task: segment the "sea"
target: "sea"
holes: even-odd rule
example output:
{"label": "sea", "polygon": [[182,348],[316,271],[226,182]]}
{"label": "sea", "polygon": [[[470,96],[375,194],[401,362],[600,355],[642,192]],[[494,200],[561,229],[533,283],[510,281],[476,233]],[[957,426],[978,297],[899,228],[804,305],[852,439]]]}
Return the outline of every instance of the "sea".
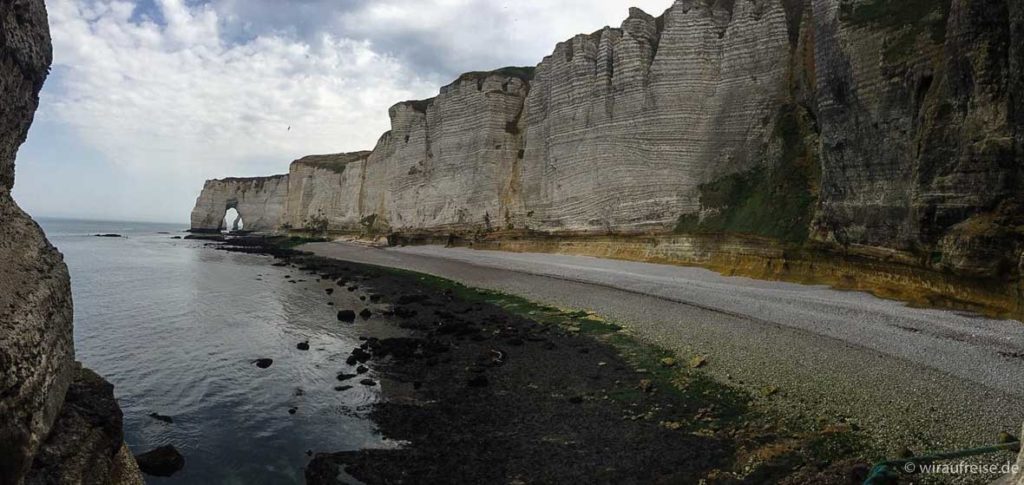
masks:
{"label": "sea", "polygon": [[[397,446],[380,436],[367,415],[379,397],[379,387],[356,386],[337,392],[338,372],[352,372],[344,362],[365,328],[337,322],[337,309],[352,308],[358,312],[363,306],[356,293],[337,291],[328,296],[325,290],[335,284],[288,267],[274,267],[270,257],[217,251],[204,242],[173,238],[186,235],[182,224],[169,224],[39,219],[49,239],[62,252],[70,272],[74,302],[76,358],[111,382],[124,413],[125,441],[136,454],[170,443],[186,457],[185,469],[170,478],[145,477],[150,484],[276,484],[303,483],[303,471],[312,453]],[[273,358],[273,365],[263,370],[252,364],[256,358]],[[149,417],[151,413],[172,417],[172,424]],[[297,343],[309,341],[310,351],[297,350]],[[117,238],[95,236],[108,233],[123,235]]]}

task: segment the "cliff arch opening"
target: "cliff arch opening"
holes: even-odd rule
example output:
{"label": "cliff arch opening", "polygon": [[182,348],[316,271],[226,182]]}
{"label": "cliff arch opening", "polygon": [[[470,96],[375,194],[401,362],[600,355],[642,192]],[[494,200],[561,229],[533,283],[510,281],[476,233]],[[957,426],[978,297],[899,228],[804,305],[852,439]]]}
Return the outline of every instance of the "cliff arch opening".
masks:
{"label": "cliff arch opening", "polygon": [[224,219],[223,217],[220,226],[221,231],[234,232],[244,230],[244,221],[241,215],[234,206],[229,206],[225,211]]}

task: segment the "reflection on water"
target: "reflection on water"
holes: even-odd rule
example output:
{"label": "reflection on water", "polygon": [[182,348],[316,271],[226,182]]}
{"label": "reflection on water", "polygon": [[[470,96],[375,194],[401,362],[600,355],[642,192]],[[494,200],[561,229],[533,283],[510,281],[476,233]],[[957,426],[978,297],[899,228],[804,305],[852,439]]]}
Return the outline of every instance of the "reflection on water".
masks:
{"label": "reflection on water", "polygon": [[[173,444],[186,456],[186,469],[171,479],[148,478],[150,483],[301,483],[308,451],[333,451],[385,446],[366,417],[379,389],[360,386],[341,392],[335,391],[337,372],[351,371],[344,361],[365,328],[340,324],[335,317],[337,308],[362,309],[358,294],[340,290],[329,297],[324,290],[334,284],[289,268],[272,267],[266,257],[214,251],[197,242],[171,239],[182,227],[166,225],[45,220],[41,222],[51,240],[64,254],[71,273],[75,307],[76,357],[111,381],[124,412],[126,440],[136,454],[164,444]],[[269,369],[258,369],[250,361],[266,356],[275,360]],[[147,416],[154,412],[174,417],[171,425]],[[95,233],[120,233],[128,237],[118,239],[91,237]],[[310,351],[299,351],[296,344],[308,340]]]}

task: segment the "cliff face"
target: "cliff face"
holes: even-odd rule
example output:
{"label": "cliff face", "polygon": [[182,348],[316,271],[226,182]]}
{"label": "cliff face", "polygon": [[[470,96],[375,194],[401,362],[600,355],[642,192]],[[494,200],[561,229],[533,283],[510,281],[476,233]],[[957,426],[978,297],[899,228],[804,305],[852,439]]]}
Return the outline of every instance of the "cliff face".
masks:
{"label": "cliff face", "polygon": [[843,245],[880,247],[913,254],[938,269],[947,268],[970,275],[999,276],[1015,271],[1020,253],[1021,225],[1022,118],[1022,9],[1020,2],[1001,0],[908,1],[904,2],[815,0],[815,15],[818,119],[821,125],[822,195],[814,226],[816,238]]}
{"label": "cliff face", "polygon": [[288,227],[376,233],[425,233],[497,238],[523,233],[569,237],[600,235],[744,235],[776,242],[1004,283],[1018,280],[1024,260],[1024,205],[1021,201],[1024,111],[1024,5],[1014,0],[679,0],[659,18],[633,8],[619,28],[607,28],[560,43],[536,68],[514,68],[464,75],[431,100],[401,103],[390,109],[392,126],[372,152],[340,155],[331,163],[293,162],[285,219]]}
{"label": "cliff face", "polygon": [[[0,3],[0,114],[0,417],[0,485],[38,481],[42,451],[57,446],[66,448],[68,460],[50,467],[49,477],[71,480],[65,483],[109,483],[112,471],[123,468],[132,458],[124,453],[120,425],[120,415],[110,385],[98,377],[85,379],[75,365],[72,330],[73,314],[68,272],[61,255],[46,239],[38,225],[10,198],[14,180],[14,161],[18,148],[25,140],[52,57],[45,9],[42,0],[13,0]],[[94,396],[109,397],[104,418],[116,424],[112,432],[99,439],[86,438],[95,430],[89,421],[57,433],[56,423],[66,422],[75,411],[77,405],[88,401],[69,394],[70,387],[95,391]],[[89,467],[75,469],[74,461],[90,456]],[[137,474],[117,483],[142,483]]]}
{"label": "cliff face", "polygon": [[780,2],[740,2],[709,5],[680,1],[657,19],[634,8],[620,29],[607,28],[590,35],[581,35],[561,44],[538,67],[527,104],[521,198],[532,215],[527,220],[528,228],[546,230],[634,232],[640,230],[671,231],[681,214],[696,213],[701,209],[698,186],[726,175],[769,164],[776,155],[769,146],[780,106],[788,100],[787,75],[791,51],[787,33],[786,10]]}
{"label": "cliff face", "polygon": [[529,69],[511,70],[489,73],[469,73],[442,89],[440,95],[432,100],[399,104],[391,108],[392,131],[382,137],[364,165],[363,211],[374,219],[371,227],[402,231],[430,228],[436,230],[457,230],[490,229],[501,227],[502,216],[521,206],[519,198],[512,193],[521,147],[517,125],[528,90]]}
{"label": "cliff face", "polygon": [[245,230],[263,232],[276,230],[284,223],[286,201],[288,196],[288,175],[248,178],[231,178],[207,181],[198,199],[191,216],[191,227],[194,232],[211,232],[226,229],[224,220],[226,211],[233,208],[237,210]]}
{"label": "cliff face", "polygon": [[362,187],[365,162],[370,152],[365,151],[348,154],[310,156],[295,161],[291,164],[288,177],[287,201],[285,211],[285,227],[303,230],[313,230],[322,229],[324,225],[331,230],[340,231],[357,227],[361,218],[360,214],[359,197],[351,195],[358,194]]}

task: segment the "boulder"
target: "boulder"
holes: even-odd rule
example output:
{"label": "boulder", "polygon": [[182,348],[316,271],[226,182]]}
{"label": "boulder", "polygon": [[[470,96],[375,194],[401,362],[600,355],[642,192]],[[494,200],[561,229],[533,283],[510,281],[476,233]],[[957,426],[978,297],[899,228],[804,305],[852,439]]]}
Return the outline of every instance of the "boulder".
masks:
{"label": "boulder", "polygon": [[489,381],[485,375],[481,374],[477,374],[468,379],[467,386],[473,388],[481,388],[489,386]]}
{"label": "boulder", "polygon": [[173,418],[170,416],[162,415],[158,413],[150,413],[149,416],[154,419],[168,424],[173,424]]}
{"label": "boulder", "polygon": [[269,368],[273,363],[273,359],[267,358],[259,358],[251,362],[261,369]]}
{"label": "boulder", "polygon": [[173,445],[166,445],[136,456],[136,460],[141,471],[145,474],[160,477],[170,477],[185,467],[185,459]]}
{"label": "boulder", "polygon": [[123,483],[127,484],[142,483],[129,456],[123,456],[127,449],[123,443],[122,413],[114,397],[113,386],[93,371],[76,364],[73,379],[66,395],[64,405],[45,442],[40,447],[24,483],[28,485],[44,485],[60,483],[71,483],[105,485]]}

